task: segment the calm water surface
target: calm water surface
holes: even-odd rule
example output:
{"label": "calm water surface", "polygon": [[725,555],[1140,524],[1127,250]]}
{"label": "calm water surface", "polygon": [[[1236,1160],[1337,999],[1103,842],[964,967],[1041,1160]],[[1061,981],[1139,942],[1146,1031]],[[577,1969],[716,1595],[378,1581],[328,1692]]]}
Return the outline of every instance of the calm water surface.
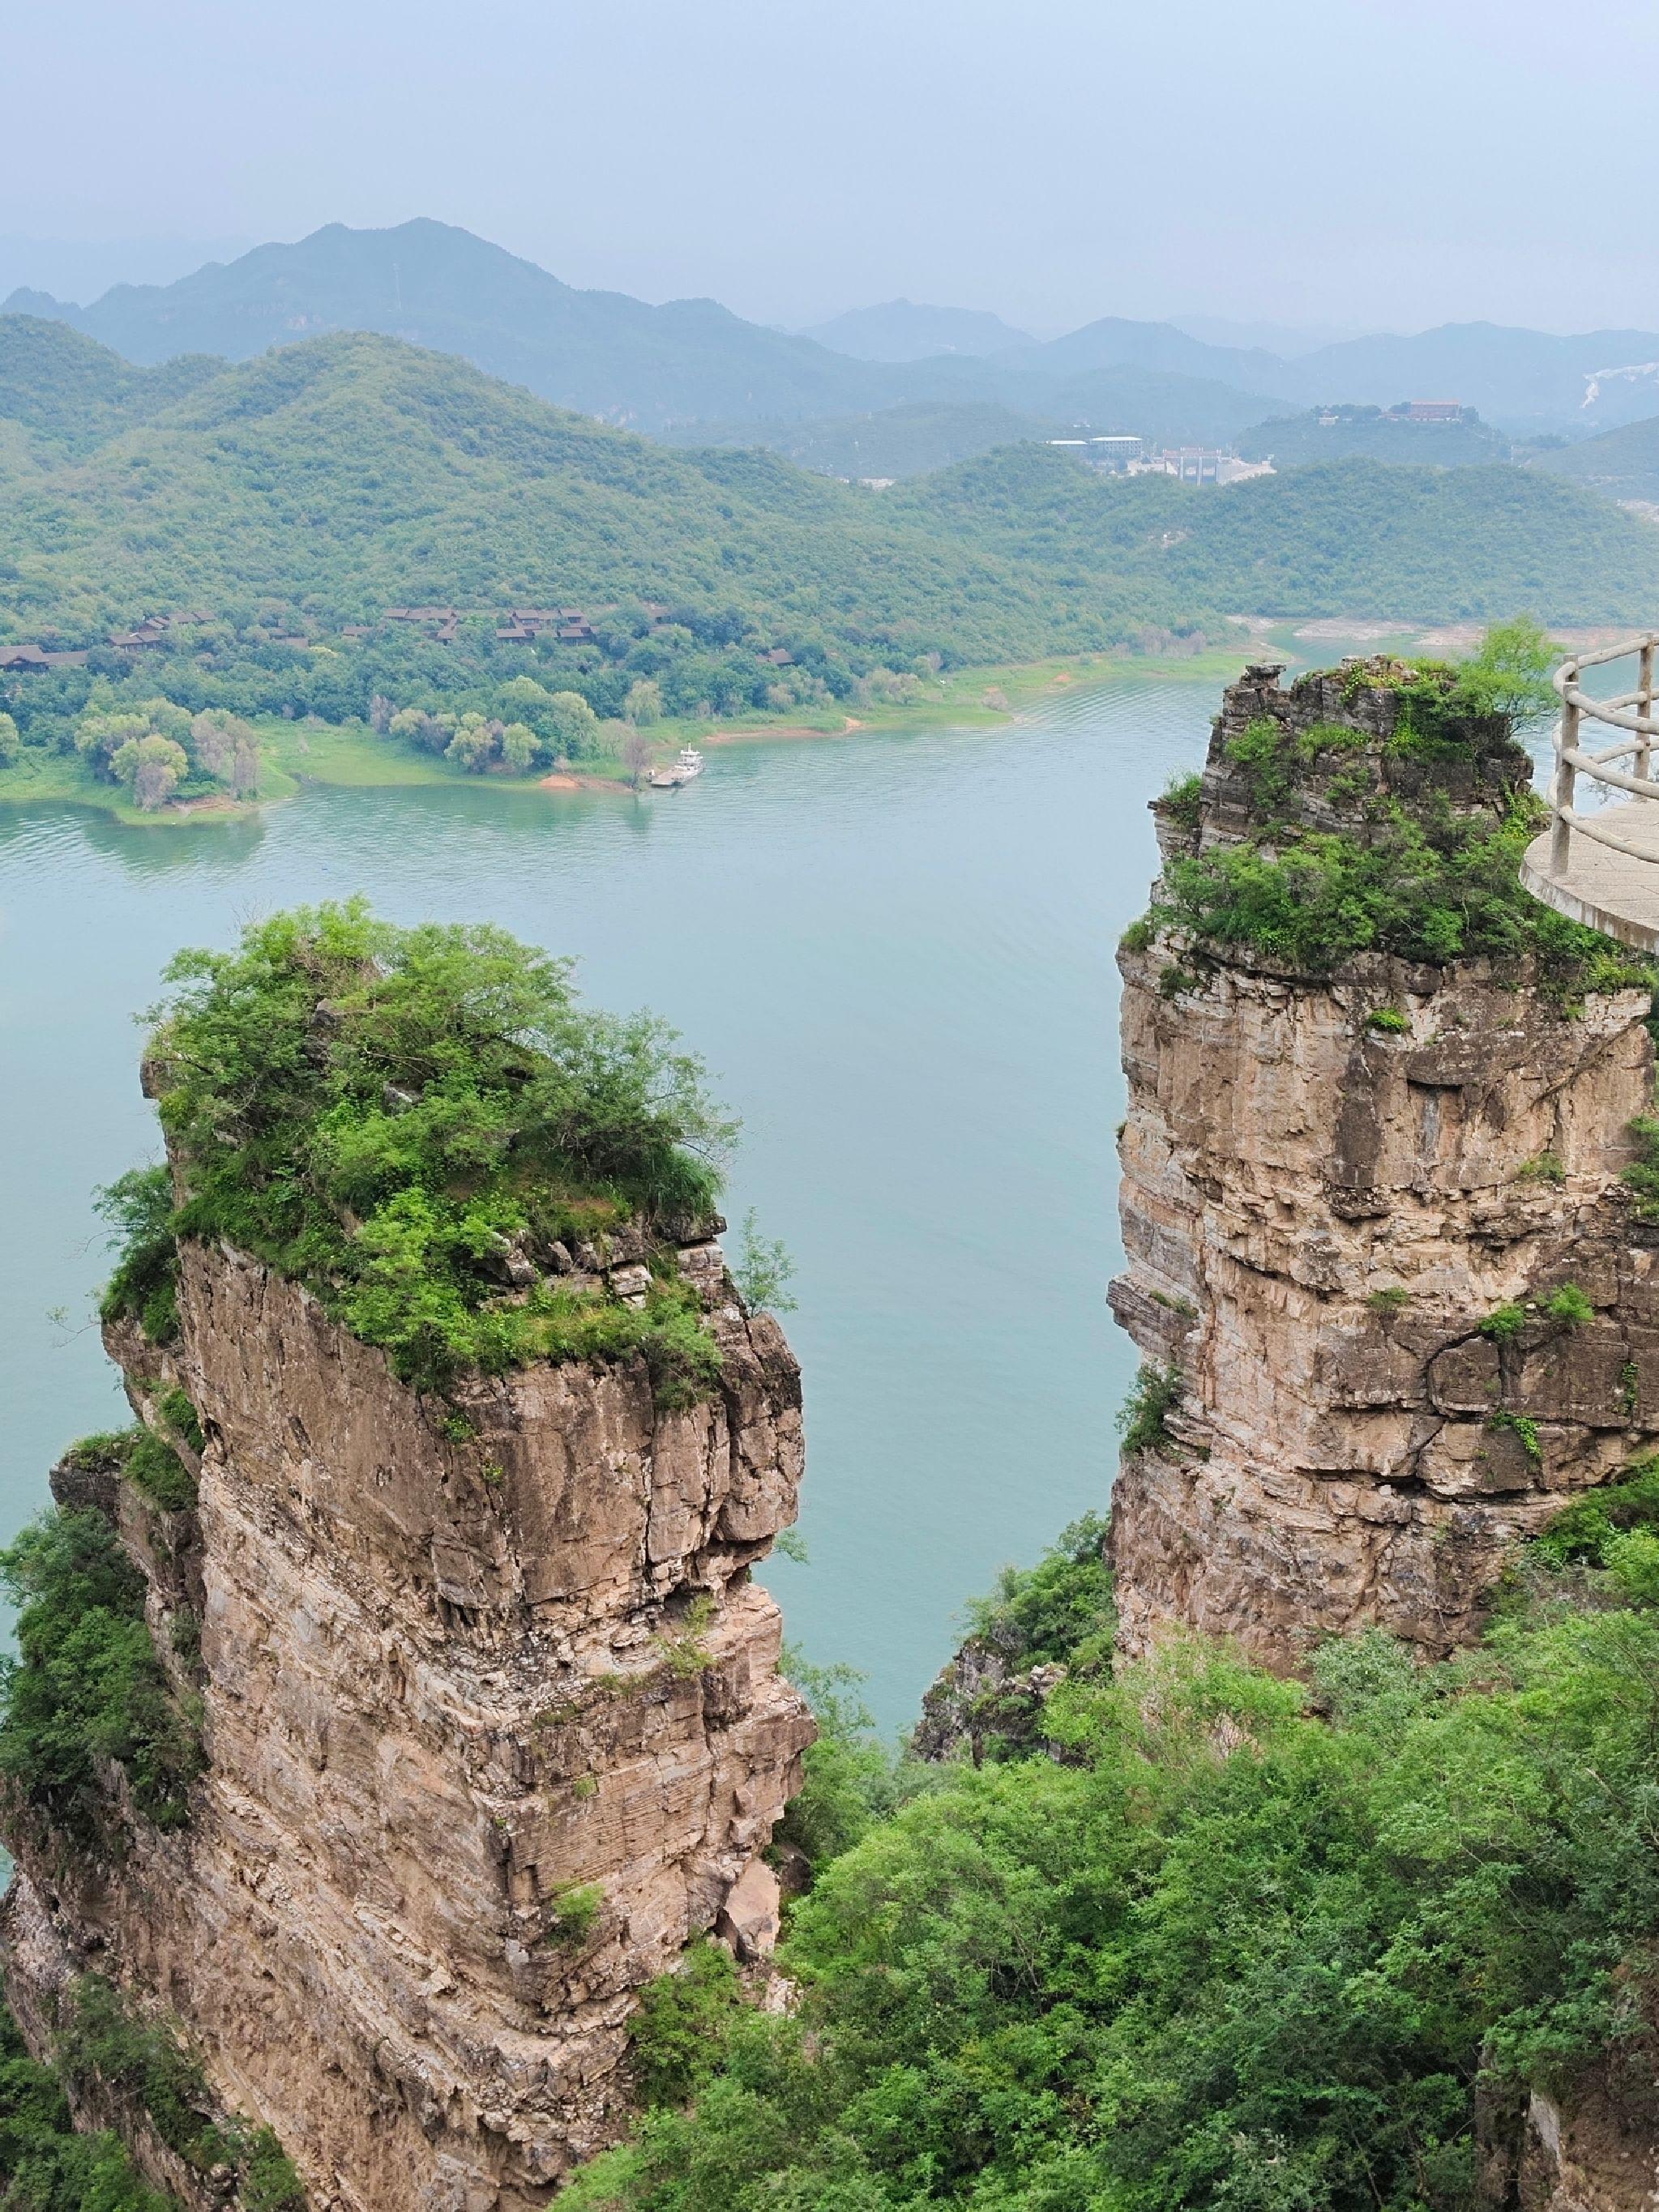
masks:
{"label": "calm water surface", "polygon": [[0,1528],[6,1538],[46,1500],[46,1468],[65,1441],[122,1418],[112,1373],[88,1322],[89,1293],[106,1268],[90,1190],[157,1149],[152,1116],[137,1092],[136,1022],[177,946],[228,944],[241,922],[285,905],[364,892],[391,919],[486,918],[579,960],[585,991],[614,1009],[656,1008],[695,1042],[744,1123],[728,1210],[754,1206],[797,1259],[799,1308],[786,1322],[805,1370],[810,1465],[802,1525],[811,1563],[772,1562],[766,1571],[808,1656],[858,1665],[883,1725],[900,1726],[952,1644],[961,1607],[1008,1560],[1030,1560],[1070,1517],[1105,1503],[1115,1463],[1113,1419],[1134,1364],[1103,1303],[1116,1255],[1113,1131],[1121,1112],[1114,941],[1143,903],[1156,855],[1145,804],[1175,769],[1199,764],[1218,686],[1135,677],[1058,699],[1013,728],[719,749],[701,782],[676,795],[504,793],[459,786],[401,792],[313,791],[251,823],[137,830],[68,810],[0,813]]}

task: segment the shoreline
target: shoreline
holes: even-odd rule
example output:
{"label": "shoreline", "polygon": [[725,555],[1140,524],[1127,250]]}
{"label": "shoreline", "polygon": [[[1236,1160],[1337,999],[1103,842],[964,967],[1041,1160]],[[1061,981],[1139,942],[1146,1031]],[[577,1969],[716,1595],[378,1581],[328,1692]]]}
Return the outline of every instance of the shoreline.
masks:
{"label": "shoreline", "polygon": [[[1239,617],[1240,641],[1182,656],[1154,656],[1101,651],[1028,663],[963,668],[928,681],[922,696],[905,702],[863,702],[859,711],[797,709],[797,718],[667,719],[652,726],[653,739],[665,753],[681,744],[713,748],[811,742],[953,727],[981,731],[1029,726],[1032,709],[1058,695],[1125,682],[1224,683],[1253,658],[1282,654],[1292,670],[1316,664],[1322,645],[1422,652],[1464,650],[1479,625],[1394,623],[1376,617]],[[80,764],[62,755],[25,756],[25,773],[0,770],[0,809],[53,802],[83,808],[127,827],[153,829],[246,821],[310,787],[395,790],[435,785],[465,786],[511,793],[643,795],[617,759],[526,776],[471,774],[374,735],[361,724],[305,725],[272,715],[257,721],[263,748],[261,789],[251,801],[211,793],[157,811],[140,811],[117,787],[94,782]]]}

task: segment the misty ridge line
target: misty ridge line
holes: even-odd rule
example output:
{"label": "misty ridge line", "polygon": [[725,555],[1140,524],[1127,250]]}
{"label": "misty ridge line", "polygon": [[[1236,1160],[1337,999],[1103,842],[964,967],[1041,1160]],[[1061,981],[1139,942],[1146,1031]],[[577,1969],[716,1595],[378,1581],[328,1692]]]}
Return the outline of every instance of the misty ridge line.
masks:
{"label": "misty ridge line", "polygon": [[1341,404],[1391,406],[1406,398],[1457,399],[1516,439],[1577,439],[1641,419],[1659,407],[1659,333],[1626,330],[1561,335],[1475,323],[1340,340],[1292,356],[1194,336],[1177,325],[1105,316],[1053,340],[1037,341],[987,312],[894,302],[852,311],[798,333],[747,321],[711,299],[649,304],[619,292],[575,289],[530,262],[456,227],[421,217],[385,230],[328,225],[294,244],[268,244],[167,284],[117,284],[84,307],[27,288],[12,292],[3,310],[66,322],[141,366],[201,352],[237,361],[305,337],[358,329],[453,353],[559,404],[656,435],[711,433],[714,442],[738,442],[759,427],[855,417],[907,405],[1000,407],[1038,435],[1075,424],[1217,443],[1290,410]]}

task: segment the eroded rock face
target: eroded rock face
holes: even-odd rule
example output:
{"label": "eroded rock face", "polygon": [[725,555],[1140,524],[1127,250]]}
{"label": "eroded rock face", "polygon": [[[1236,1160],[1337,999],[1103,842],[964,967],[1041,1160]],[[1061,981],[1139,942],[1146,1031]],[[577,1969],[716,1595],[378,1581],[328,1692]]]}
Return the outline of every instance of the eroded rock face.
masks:
{"label": "eroded rock face", "polygon": [[[1115,1311],[1148,1361],[1182,1375],[1166,1443],[1127,1460],[1114,1497],[1111,1544],[1124,1644],[1134,1651],[1171,1623],[1233,1638],[1274,1666],[1296,1667],[1319,1637],[1375,1623],[1437,1655],[1477,1632],[1486,1594],[1516,1540],[1659,1439],[1659,1294],[1654,1233],[1635,1222],[1619,1172],[1632,1157],[1628,1124],[1649,1108],[1653,1065],[1645,989],[1601,994],[1573,1012],[1513,973],[1472,959],[1431,969],[1368,956],[1324,981],[1276,973],[1243,952],[1218,957],[1158,938],[1120,956],[1129,1113],[1121,1134],[1121,1218],[1128,1267],[1110,1293]],[[1297,728],[1347,713],[1334,678],[1310,679],[1287,694],[1261,677],[1233,687],[1216,732],[1198,825],[1160,824],[1166,846],[1212,847],[1242,833],[1249,809],[1225,750],[1228,738],[1268,711]],[[1516,749],[1494,741],[1453,803],[1497,805],[1514,783]],[[1582,1325],[1548,1318],[1545,1302],[1571,1282],[1595,1309]],[[1526,1310],[1519,1334],[1498,1341],[1480,1323],[1510,1302]],[[1363,740],[1387,739],[1358,714]],[[1371,1025],[1385,1008],[1405,1026]]]}
{"label": "eroded rock face", "polygon": [[[659,1411],[643,1363],[546,1364],[461,1388],[453,1407],[418,1398],[298,1287],[234,1253],[191,1247],[181,1268],[182,1341],[164,1357],[128,1329],[111,1333],[139,1410],[171,1382],[189,1392],[205,1433],[195,1514],[156,1515],[121,1483],[104,1503],[147,1575],[158,1649],[204,1701],[207,1765],[187,1830],[165,1835],[129,1818],[110,1856],[95,1863],[27,1819],[17,1825],[17,1927],[52,1923],[75,1955],[184,2023],[226,2104],[271,2124],[306,2176],[318,2212],[529,2212],[572,2164],[613,2135],[633,1993],[726,1911],[755,1948],[767,1940],[758,1857],[793,1788],[812,1725],[797,1693],[779,1677],[780,1614],[748,1571],[794,1514],[803,1455],[798,1369],[775,1323],[743,1312],[713,1247],[686,1254],[726,1357],[723,1387],[686,1411]],[[181,1605],[200,1614],[200,1668],[173,1655],[170,1626]],[[26,2021],[35,1942],[10,1947],[8,1981]]]}

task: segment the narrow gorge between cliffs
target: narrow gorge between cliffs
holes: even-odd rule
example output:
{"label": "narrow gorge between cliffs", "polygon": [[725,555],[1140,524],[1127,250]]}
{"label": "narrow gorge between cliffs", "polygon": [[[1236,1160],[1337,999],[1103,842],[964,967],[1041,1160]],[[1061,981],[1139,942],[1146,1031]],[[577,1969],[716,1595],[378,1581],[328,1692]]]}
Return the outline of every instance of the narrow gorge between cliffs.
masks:
{"label": "narrow gorge between cliffs", "polygon": [[[1121,1418],[1121,1468],[1036,1569],[1007,1574],[927,1694],[910,1759],[884,1770],[823,1680],[787,1657],[764,1563],[798,1510],[805,1453],[800,1370],[763,1294],[731,1271],[701,1146],[719,1126],[659,1035],[572,1012],[562,972],[491,931],[390,929],[346,907],[250,925],[239,953],[186,963],[144,1062],[169,1164],[132,1185],[103,1328],[137,1426],[82,1440],[52,1472],[58,1517],[11,1553],[24,1640],[5,1732],[5,1826],[19,1864],[0,1931],[9,2003],[32,2052],[57,2063],[83,2125],[115,2128],[151,2181],[190,2210],[505,2212],[726,2201],[673,2193],[750,2106],[785,2201],[1054,2206],[1349,2204],[1375,2166],[1388,2212],[1639,2212],[1656,2179],[1656,2026],[1630,1844],[1594,1866],[1547,1790],[1532,1800],[1556,1857],[1517,1876],[1555,1929],[1529,1985],[1508,1943],[1482,1966],[1433,1867],[1404,1871],[1389,1795],[1511,1704],[1524,1731],[1553,1666],[1659,1686],[1644,1638],[1659,1552],[1659,1302],[1652,967],[1529,903],[1513,868],[1536,808],[1499,668],[1428,669],[1380,657],[1285,682],[1264,665],[1227,688],[1205,761],[1152,804],[1163,869],[1121,943],[1121,1248],[1110,1306],[1142,1363]],[[1129,2075],[1165,2030],[1133,2032],[1126,1922],[1077,1853],[1125,1847],[1124,1896],[1178,1918],[1158,1854],[1283,1768],[1278,1823],[1311,1820],[1282,1878],[1395,1887],[1440,2005],[1407,2020],[1415,1968],[1378,1921],[1309,2019],[1356,2014],[1320,2058],[1341,2081],[1256,2121],[1242,2059],[1139,2098]],[[894,2196],[897,2136],[979,2094],[986,2185]],[[1195,2143],[1233,2100],[1223,2186],[1173,2180],[1199,2154],[1146,2147],[1158,2098],[1196,2098]],[[951,1974],[905,1946],[959,1908],[963,1882],[994,1911]],[[965,1973],[1036,2041],[1000,2088]],[[115,1624],[116,1671],[51,1617],[70,1589]],[[925,2067],[894,2057],[909,1989],[929,1986]],[[1000,2119],[1027,2066],[1054,2081],[1042,2118]],[[1022,1880],[996,1896],[1025,1796],[1038,1812]],[[1639,1792],[1640,1753],[1622,1739],[1592,1754]],[[160,2098],[158,2037],[197,2069]],[[1316,1894],[1297,1942],[1310,1956],[1333,1908]],[[1366,2131],[1315,2116],[1364,2095]],[[1570,1742],[1571,1691],[1543,1735]],[[1087,1962],[1116,1956],[1116,1998]]]}

